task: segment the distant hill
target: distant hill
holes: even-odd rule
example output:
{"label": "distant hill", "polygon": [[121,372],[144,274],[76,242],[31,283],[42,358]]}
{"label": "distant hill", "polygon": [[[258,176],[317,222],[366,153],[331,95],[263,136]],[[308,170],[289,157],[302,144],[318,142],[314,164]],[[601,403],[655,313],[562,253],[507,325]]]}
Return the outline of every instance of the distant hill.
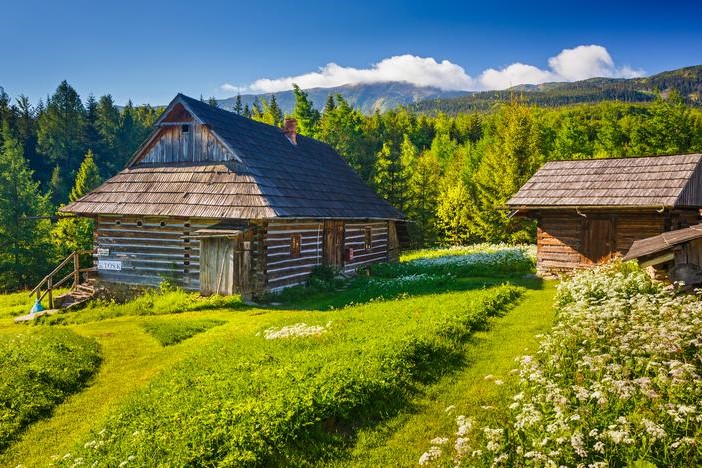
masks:
{"label": "distant hill", "polygon": [[[377,110],[383,112],[401,106],[411,105],[427,99],[442,99],[468,95],[470,92],[460,91],[445,91],[432,87],[423,87],[401,82],[380,83],[348,85],[330,88],[313,88],[305,90],[317,109],[322,109],[329,95],[341,94],[351,105],[367,114],[371,114]],[[294,95],[292,91],[284,91],[273,93],[279,105],[286,114],[292,112],[294,101]],[[243,105],[247,104],[251,107],[256,99],[264,98],[268,100],[271,94],[259,95],[247,94],[241,96]],[[218,107],[228,110],[232,110],[235,103],[235,97],[218,100]]]}
{"label": "distant hill", "polygon": [[615,100],[627,102],[646,102],[654,100],[658,90],[664,95],[675,89],[683,95],[688,103],[698,106],[702,104],[702,65],[698,65],[660,73],[649,77],[626,79],[596,78],[574,82],[555,82],[536,85],[519,85],[506,90],[479,92],[457,97],[448,98],[442,97],[432,98],[407,106],[412,110],[429,113],[441,111],[449,114],[485,110],[516,95],[522,96],[528,102],[543,106],[554,106]]}

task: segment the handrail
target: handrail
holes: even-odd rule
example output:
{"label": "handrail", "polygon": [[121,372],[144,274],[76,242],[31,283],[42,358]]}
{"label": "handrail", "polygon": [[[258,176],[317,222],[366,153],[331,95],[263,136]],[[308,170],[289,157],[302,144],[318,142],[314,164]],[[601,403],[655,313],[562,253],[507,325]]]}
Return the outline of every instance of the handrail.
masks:
{"label": "handrail", "polygon": [[[65,283],[72,277],[74,280],[71,290],[76,289],[80,283],[80,274],[90,271],[95,271],[95,268],[80,268],[80,255],[92,253],[92,251],[86,250],[81,250],[73,252],[64,259],[52,272],[45,276],[42,280],[29,294],[31,296],[36,293],[37,299],[40,302],[48,293],[49,299],[49,308],[53,310],[53,295],[52,291]],[[71,262],[73,260],[73,271],[54,284],[53,278],[59,271]],[[46,284],[46,291],[42,294],[41,289]]]}

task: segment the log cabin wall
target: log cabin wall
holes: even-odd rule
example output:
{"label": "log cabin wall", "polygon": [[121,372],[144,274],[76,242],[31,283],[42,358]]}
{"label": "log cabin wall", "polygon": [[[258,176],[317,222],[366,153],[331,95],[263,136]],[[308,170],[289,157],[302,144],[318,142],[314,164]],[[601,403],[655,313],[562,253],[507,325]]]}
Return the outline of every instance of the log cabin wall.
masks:
{"label": "log cabin wall", "polygon": [[[274,291],[295,285],[304,284],[315,266],[323,264],[323,256],[324,220],[287,220],[269,222],[265,229],[264,242],[266,263],[265,267],[266,289]],[[343,271],[350,274],[355,272],[357,268],[380,262],[388,261],[388,221],[371,221],[367,222],[347,221],[344,227],[344,252],[351,246],[354,250],[354,260],[344,260]],[[294,250],[293,236],[299,236],[299,256]],[[370,248],[366,248],[366,229],[370,229]]]}
{"label": "log cabin wall", "polygon": [[[537,232],[537,272],[545,276],[554,276],[593,266],[597,261],[588,256],[588,244],[611,243],[612,247],[610,254],[603,260],[626,254],[635,240],[647,238],[674,229],[699,222],[698,210],[678,210],[659,213],[654,210],[638,211],[619,211],[611,210],[585,213],[586,218],[571,210],[543,210],[539,216]],[[601,238],[604,231],[602,221],[609,220],[613,235],[611,241]],[[593,238],[588,229],[589,225],[599,231]]]}
{"label": "log cabin wall", "polygon": [[285,221],[271,221],[266,225],[263,244],[265,251],[265,289],[275,291],[291,286],[305,283],[313,268],[322,263],[323,221],[310,220],[287,220]]}
{"label": "log cabin wall", "polygon": [[195,230],[209,227],[216,224],[217,220],[178,218],[166,218],[123,216],[99,216],[96,221],[94,234],[95,242],[95,264],[98,268],[97,273],[100,279],[108,282],[147,286],[158,286],[163,280],[168,280],[188,290],[199,290],[199,269],[200,241],[188,238]]}
{"label": "log cabin wall", "polygon": [[[345,227],[345,248],[353,247],[354,251],[353,260],[345,262],[344,271],[347,273],[353,273],[357,269],[375,263],[388,261],[388,222],[370,222],[366,223],[354,222],[348,222]],[[370,245],[366,244],[367,239],[366,237],[367,229],[370,229]]]}

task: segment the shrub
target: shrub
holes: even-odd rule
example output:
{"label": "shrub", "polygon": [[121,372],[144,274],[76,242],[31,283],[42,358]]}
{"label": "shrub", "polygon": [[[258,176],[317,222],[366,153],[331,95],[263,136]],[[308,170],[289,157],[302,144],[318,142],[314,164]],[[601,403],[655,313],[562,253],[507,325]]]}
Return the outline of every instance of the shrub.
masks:
{"label": "shrub", "polygon": [[[262,466],[297,465],[328,460],[336,445],[361,424],[392,414],[406,404],[406,398],[418,384],[435,378],[461,359],[463,340],[490,315],[496,314],[522,293],[522,288],[506,285],[487,290],[453,293],[372,304],[326,313],[305,322],[287,320],[235,341],[212,343],[157,378],[146,388],[135,395],[60,463],[71,466],[78,457],[84,461],[116,466],[126,461],[136,465],[175,465]],[[286,327],[306,332],[277,334],[278,339],[265,339],[271,333]]]}
{"label": "shrub", "polygon": [[33,422],[50,414],[53,408],[67,397],[83,388],[91,376],[98,370],[100,363],[99,345],[93,339],[82,337],[68,330],[62,329],[38,329],[28,333],[12,335],[0,335],[0,452],[26,427]]}
{"label": "shrub", "polygon": [[431,275],[480,276],[499,276],[532,273],[535,267],[535,253],[532,246],[516,246],[481,244],[476,246],[447,249],[426,250],[408,254],[403,257],[403,262],[396,264],[378,264],[371,267],[372,275],[380,277],[397,277],[426,274]]}
{"label": "shrub", "polygon": [[519,367],[519,392],[512,397],[509,426],[476,428],[458,438],[456,447],[466,466],[489,464],[555,466],[696,466],[702,464],[702,338],[702,302],[693,295],[676,295],[675,291],[651,280],[644,272],[631,264],[617,264],[582,273],[560,285],[557,300],[559,319],[548,335],[543,338],[536,355],[521,357]]}
{"label": "shrub", "polygon": [[75,324],[96,321],[123,316],[148,316],[217,309],[241,309],[246,307],[239,296],[223,296],[215,295],[204,298],[195,292],[188,292],[178,288],[172,288],[166,284],[163,288],[147,290],[142,294],[134,299],[119,305],[113,301],[95,301],[79,311],[46,316],[36,319],[36,323],[57,324]]}
{"label": "shrub", "polygon": [[146,322],[142,325],[146,332],[158,340],[162,346],[168,346],[176,344],[219,325],[226,323],[226,321],[213,319],[192,319],[190,320],[162,320]]}

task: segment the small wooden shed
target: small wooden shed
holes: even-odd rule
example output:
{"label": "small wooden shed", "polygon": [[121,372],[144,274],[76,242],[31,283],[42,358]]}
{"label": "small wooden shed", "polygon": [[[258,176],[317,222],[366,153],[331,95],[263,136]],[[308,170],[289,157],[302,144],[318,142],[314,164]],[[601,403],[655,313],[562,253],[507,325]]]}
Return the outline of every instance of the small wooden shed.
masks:
{"label": "small wooden shed", "polygon": [[635,241],[699,223],[702,204],[702,154],[562,161],[553,161],[546,164],[507,202],[514,215],[530,217],[537,220],[537,269],[540,274],[552,276],[603,263],[616,256],[625,255]]}
{"label": "small wooden shed", "polygon": [[664,233],[651,237],[635,241],[625,256],[623,260],[638,260],[640,267],[651,268],[655,276],[660,279],[668,279],[672,281],[682,281],[689,286],[702,284],[702,223],[690,227]]}
{"label": "small wooden shed", "polygon": [[85,196],[63,208],[63,212],[94,218],[95,224],[95,261],[99,278],[102,282],[141,285],[156,285],[167,279],[189,290],[199,290],[204,294],[256,294],[304,283],[315,265],[329,265],[348,273],[377,262],[393,261],[399,258],[398,223],[404,222],[404,215],[376,195],[333,148],[326,144],[297,134],[294,120],[288,120],[284,129],[266,125],[179,94],[169,105],[156,123],[154,132],[141,146],[125,169]]}

